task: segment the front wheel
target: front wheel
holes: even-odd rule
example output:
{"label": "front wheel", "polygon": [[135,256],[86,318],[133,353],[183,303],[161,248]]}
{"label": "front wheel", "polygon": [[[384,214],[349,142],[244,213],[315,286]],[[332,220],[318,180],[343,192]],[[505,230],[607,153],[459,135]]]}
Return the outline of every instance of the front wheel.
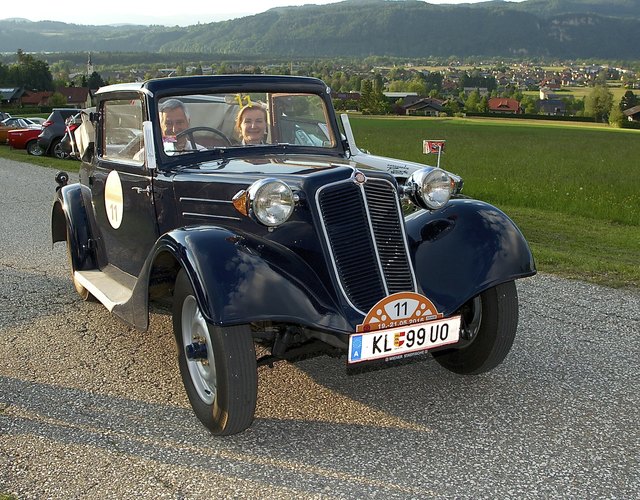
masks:
{"label": "front wheel", "polygon": [[70,156],[69,155],[65,150],[62,141],[57,141],[59,142],[56,142],[53,148],[53,154],[56,158],[61,159],[66,159]]}
{"label": "front wheel", "polygon": [[440,365],[453,372],[461,374],[477,374],[489,371],[499,365],[505,358],[511,349],[516,333],[518,321],[518,299],[515,283],[511,281],[494,287],[482,293],[464,306],[462,310],[462,326],[461,337],[469,343],[457,349],[449,349],[433,352],[433,356]]}
{"label": "front wheel", "polygon": [[178,362],[184,386],[195,414],[202,423],[215,435],[229,435],[241,432],[249,427],[253,421],[257,397],[257,366],[253,341],[248,325],[225,327],[214,326],[206,321],[199,307],[187,274],[181,269],[176,280],[173,307],[173,327],[178,349]]}

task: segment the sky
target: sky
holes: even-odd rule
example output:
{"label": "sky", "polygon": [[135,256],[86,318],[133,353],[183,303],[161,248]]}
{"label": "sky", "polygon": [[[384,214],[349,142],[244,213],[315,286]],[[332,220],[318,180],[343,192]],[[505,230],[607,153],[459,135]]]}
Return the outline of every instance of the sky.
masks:
{"label": "sky", "polygon": [[[337,0],[244,0],[237,1],[217,0],[190,0],[174,1],[175,6],[168,8],[167,2],[148,2],[132,0],[108,0],[104,2],[96,2],[72,0],[30,0],[24,3],[14,0],[3,0],[0,10],[0,19],[15,18],[23,18],[33,21],[49,20],[86,25],[96,25],[125,23],[146,25],[153,24],[172,26],[184,26],[214,22],[257,14],[274,7],[313,4],[323,4],[336,3]],[[432,4],[448,4],[477,3],[483,0],[428,0]],[[91,9],[92,3],[97,8]]]}

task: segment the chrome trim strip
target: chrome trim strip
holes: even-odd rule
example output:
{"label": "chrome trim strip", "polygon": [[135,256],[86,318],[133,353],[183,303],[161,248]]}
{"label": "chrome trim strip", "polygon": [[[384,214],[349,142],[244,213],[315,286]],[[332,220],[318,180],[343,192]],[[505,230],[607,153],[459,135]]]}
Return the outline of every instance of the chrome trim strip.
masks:
{"label": "chrome trim strip", "polygon": [[[411,273],[413,284],[413,291],[417,293],[417,281],[414,269],[411,261],[409,249],[408,244],[408,239],[406,233],[404,221],[404,215],[402,211],[402,207],[400,203],[399,198],[397,195],[397,191],[393,183],[385,179],[376,179],[377,182],[385,182],[390,185],[392,189],[396,192],[396,196],[394,196],[399,218],[402,235],[409,268]],[[384,273],[383,276],[384,279]]]}
{"label": "chrome trim strip", "polygon": [[221,219],[236,220],[240,221],[242,219],[238,217],[237,217],[217,215],[200,213],[186,212],[182,212],[182,216],[184,217],[197,218],[216,218]]}
{"label": "chrome trim strip", "polygon": [[230,204],[233,202],[230,200],[226,200],[206,199],[200,198],[184,197],[180,197],[179,200],[181,202],[196,202],[215,203]]}
{"label": "chrome trim strip", "polygon": [[[343,286],[334,256],[319,200],[321,192],[325,189],[336,185],[353,182],[352,178],[334,182],[323,186],[316,191],[315,198],[316,205],[323,234],[328,248],[332,266],[340,289],[348,304],[356,311],[366,316],[367,312],[362,311],[353,304]],[[385,291],[389,296],[389,290],[387,281],[382,267],[382,263],[378,249],[374,230],[373,229],[371,216],[364,187],[366,183],[358,186],[362,194],[370,231],[369,235],[374,247],[381,277]],[[417,282],[414,269],[411,261],[406,232],[404,225],[404,218],[397,194],[394,198],[402,235],[404,248],[408,266],[410,271],[413,285],[413,291],[417,293]],[[385,182],[396,192],[395,186],[389,181],[385,179],[374,179],[369,178],[366,182]]]}
{"label": "chrome trim strip", "polygon": [[[318,211],[319,218],[326,244],[329,250],[329,254],[335,275],[337,279],[338,285],[344,297],[349,305],[356,311],[366,317],[367,313],[356,307],[351,301],[346,291],[343,286],[339,271],[338,270],[330,240],[324,220],[323,213],[320,205],[319,196],[321,192],[328,187],[345,183],[352,182],[350,179],[337,181],[329,184],[322,185],[317,191],[315,195],[316,207]],[[381,277],[384,281],[384,276]]]}
{"label": "chrome trim strip", "polygon": [[371,240],[375,251],[375,255],[385,292],[387,297],[389,294],[389,289],[386,280],[384,271],[379,253],[371,216],[369,209],[367,197],[364,188],[365,183],[357,184],[361,192],[363,198],[365,210],[369,227],[369,231],[371,236]]}

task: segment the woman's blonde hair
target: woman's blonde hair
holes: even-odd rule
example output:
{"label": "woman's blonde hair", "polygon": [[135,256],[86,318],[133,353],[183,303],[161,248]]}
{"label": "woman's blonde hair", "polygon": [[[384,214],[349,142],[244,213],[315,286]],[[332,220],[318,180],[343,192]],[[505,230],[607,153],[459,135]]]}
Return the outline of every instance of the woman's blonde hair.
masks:
{"label": "woman's blonde hair", "polygon": [[251,103],[252,102],[242,107],[238,112],[235,123],[235,128],[240,137],[242,133],[241,130],[241,125],[243,118],[244,113],[248,110],[253,109],[257,109],[262,111],[264,115],[265,122],[269,121],[268,120],[267,115],[267,107],[260,103]]}

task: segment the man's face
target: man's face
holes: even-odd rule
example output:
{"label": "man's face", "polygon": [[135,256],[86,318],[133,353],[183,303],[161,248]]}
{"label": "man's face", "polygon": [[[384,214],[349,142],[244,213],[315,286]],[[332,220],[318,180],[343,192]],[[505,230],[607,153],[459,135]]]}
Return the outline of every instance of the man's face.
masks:
{"label": "man's face", "polygon": [[[163,137],[171,136],[175,136],[189,127],[189,122],[183,110],[179,108],[175,108],[166,110],[160,113],[160,121]],[[187,139],[185,135],[178,140],[176,144],[176,149],[184,149]]]}

